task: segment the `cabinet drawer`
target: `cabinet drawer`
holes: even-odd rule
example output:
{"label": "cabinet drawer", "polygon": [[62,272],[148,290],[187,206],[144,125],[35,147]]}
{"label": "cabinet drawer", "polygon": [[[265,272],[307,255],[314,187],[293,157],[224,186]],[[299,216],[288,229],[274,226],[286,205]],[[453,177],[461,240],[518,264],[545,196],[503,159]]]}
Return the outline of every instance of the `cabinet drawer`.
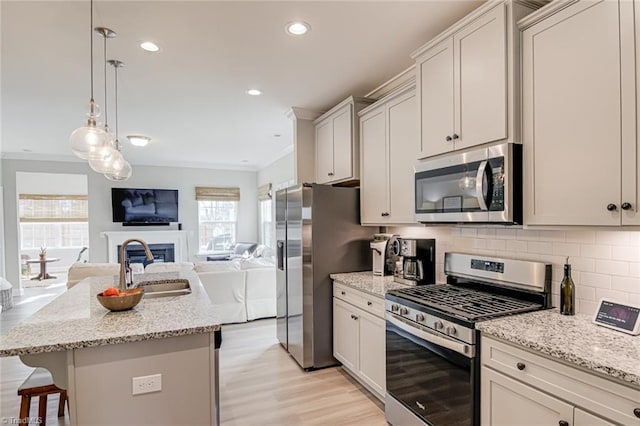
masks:
{"label": "cabinet drawer", "polygon": [[481,358],[482,364],[534,387],[611,420],[627,425],[640,425],[640,419],[634,415],[634,410],[640,408],[640,389],[627,386],[585,371],[528,351],[507,343],[483,336],[481,344]]}
{"label": "cabinet drawer", "polygon": [[384,299],[380,296],[376,296],[371,294],[334,281],[333,296],[352,304],[377,317],[384,318]]}

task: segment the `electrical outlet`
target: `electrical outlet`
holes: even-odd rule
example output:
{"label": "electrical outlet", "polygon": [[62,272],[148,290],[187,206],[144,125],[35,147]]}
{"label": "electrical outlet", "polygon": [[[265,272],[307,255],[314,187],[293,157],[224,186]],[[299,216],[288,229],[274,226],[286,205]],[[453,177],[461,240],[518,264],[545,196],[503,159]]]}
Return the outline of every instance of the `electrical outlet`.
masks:
{"label": "electrical outlet", "polygon": [[132,395],[142,394],[161,391],[162,387],[162,375],[160,374],[153,375],[136,377],[132,377]]}

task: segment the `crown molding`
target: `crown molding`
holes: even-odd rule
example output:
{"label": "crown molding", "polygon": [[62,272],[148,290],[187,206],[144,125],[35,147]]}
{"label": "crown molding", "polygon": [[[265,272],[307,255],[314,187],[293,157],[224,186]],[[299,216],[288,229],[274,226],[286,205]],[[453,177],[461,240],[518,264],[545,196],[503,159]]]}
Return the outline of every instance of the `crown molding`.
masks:
{"label": "crown molding", "polygon": [[289,111],[286,112],[286,117],[292,120],[297,119],[310,120],[312,121],[319,117],[323,113],[299,107],[292,107]]}

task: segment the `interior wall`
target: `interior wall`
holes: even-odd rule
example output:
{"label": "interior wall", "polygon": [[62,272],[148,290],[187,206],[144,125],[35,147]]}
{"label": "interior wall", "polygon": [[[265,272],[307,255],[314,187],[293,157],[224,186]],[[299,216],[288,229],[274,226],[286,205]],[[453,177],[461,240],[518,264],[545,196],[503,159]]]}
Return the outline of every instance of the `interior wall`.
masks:
{"label": "interior wall", "polygon": [[268,166],[258,171],[257,175],[258,185],[259,186],[269,183],[271,183],[274,188],[279,188],[284,183],[292,182],[294,178],[294,152],[288,154],[272,163]]}
{"label": "interior wall", "polygon": [[610,298],[620,302],[640,305],[640,231],[608,230],[587,227],[575,230],[537,230],[507,227],[493,227],[453,226],[451,227],[389,227],[388,231],[407,237],[436,238],[437,264],[437,282],[444,283],[444,252],[453,251],[491,256],[531,260],[551,263],[553,272],[552,290],[554,306],[559,306],[559,293],[560,283],[563,277],[563,266],[567,257],[572,267],[572,278],[576,287],[576,312],[593,315],[600,298]]}
{"label": "interior wall", "polygon": [[140,231],[140,237],[144,239],[144,231],[165,229],[169,227],[124,227],[119,223],[112,223],[111,187],[129,187],[171,189],[179,189],[179,219],[187,233],[189,258],[194,260],[198,249],[198,215],[195,191],[195,186],[219,186],[240,187],[241,198],[239,207],[238,226],[238,240],[256,241],[258,237],[257,216],[257,172],[146,166],[133,166],[133,177],[125,182],[112,182],[90,169],[86,162],[69,162],[14,160],[4,159],[2,170],[4,186],[5,221],[6,277],[15,286],[19,285],[19,266],[16,176],[17,172],[68,173],[86,175],[88,179],[90,262],[106,262],[108,257],[107,252],[107,241],[100,234],[106,231]]}

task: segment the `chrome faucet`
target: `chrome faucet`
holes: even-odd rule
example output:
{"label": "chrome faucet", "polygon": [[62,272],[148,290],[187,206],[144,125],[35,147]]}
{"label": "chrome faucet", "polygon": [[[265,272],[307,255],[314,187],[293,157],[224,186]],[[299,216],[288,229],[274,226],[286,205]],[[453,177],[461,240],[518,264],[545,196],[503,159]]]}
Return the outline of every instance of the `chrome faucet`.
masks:
{"label": "chrome faucet", "polygon": [[127,282],[127,277],[128,261],[126,258],[126,252],[125,250],[126,246],[133,242],[137,242],[141,244],[144,248],[147,260],[152,260],[154,259],[150,249],[146,242],[140,239],[134,238],[125,240],[120,247],[119,259],[120,259],[119,286],[119,291],[124,291],[127,289],[128,285],[132,283],[132,277],[131,282]]}

